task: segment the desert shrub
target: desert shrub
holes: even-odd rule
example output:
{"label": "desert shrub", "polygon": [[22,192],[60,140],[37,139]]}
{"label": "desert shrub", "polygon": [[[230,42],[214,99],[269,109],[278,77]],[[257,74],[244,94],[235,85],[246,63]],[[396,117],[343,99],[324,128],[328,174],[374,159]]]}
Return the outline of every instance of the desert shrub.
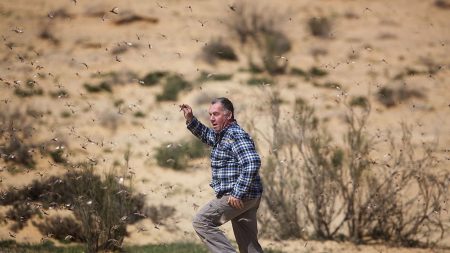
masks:
{"label": "desert shrub", "polygon": [[72,115],[73,114],[69,111],[65,110],[61,112],[60,116],[63,118],[70,118]]}
{"label": "desert shrub", "polygon": [[[397,245],[408,246],[431,246],[443,237],[450,227],[444,221],[443,210],[448,192],[450,175],[447,171],[437,170],[436,143],[424,143],[421,150],[413,144],[411,130],[406,124],[402,124],[402,136],[398,139],[388,132],[386,139],[389,143],[379,142],[366,132],[368,118],[370,114],[370,104],[356,112],[348,105],[345,120],[347,127],[343,145],[336,144],[324,128],[320,126],[312,107],[301,100],[294,105],[293,118],[284,118],[275,92],[270,101],[271,133],[262,136],[267,142],[271,151],[261,172],[265,182],[265,191],[263,205],[269,214],[262,219],[274,225],[264,230],[279,239],[305,237],[319,239],[349,240],[356,243],[365,243],[381,240]],[[378,159],[372,150],[379,150],[381,144],[390,159]]]}
{"label": "desert shrub", "polygon": [[134,113],[134,117],[141,118],[145,118],[146,116],[146,114],[145,113],[141,111],[138,111]]}
{"label": "desert shrub", "polygon": [[11,208],[6,212],[6,217],[14,222],[11,226],[11,230],[15,232],[17,232],[22,229],[23,229],[29,219],[35,214],[37,214],[37,209],[28,203],[26,202],[15,202]]}
{"label": "desert shrub", "polygon": [[69,94],[67,90],[63,89],[60,89],[56,91],[53,91],[49,93],[52,98],[65,98],[69,97]]}
{"label": "desert shrub", "polygon": [[328,73],[327,71],[314,66],[312,67],[311,67],[309,71],[309,75],[312,77],[322,77],[327,75]]}
{"label": "desert shrub", "polygon": [[446,9],[450,9],[450,2],[447,0],[435,0],[434,3],[435,6],[439,8]]}
{"label": "desert shrub", "polygon": [[200,74],[200,75],[197,80],[199,82],[205,82],[209,80],[216,81],[223,81],[230,80],[233,76],[233,74],[218,74],[220,73],[215,74],[204,71],[203,70]]}
{"label": "desert shrub", "polygon": [[300,68],[296,67],[292,67],[290,71],[290,74],[300,76],[302,76],[306,78],[310,76],[309,75],[307,72]]}
{"label": "desert shrub", "polygon": [[0,110],[0,144],[0,155],[6,163],[10,163],[24,167],[30,168],[34,168],[36,162],[33,155],[30,151],[39,146],[39,143],[35,142],[32,138],[37,121],[33,118],[28,117],[17,108],[13,109],[5,108],[7,110]]}
{"label": "desert shrub", "polygon": [[280,57],[291,50],[291,42],[284,32],[280,29],[281,25],[282,15],[278,14],[274,11],[268,12],[262,9],[256,9],[254,5],[241,3],[232,14],[232,16],[228,23],[228,27],[232,33],[237,35],[241,44],[246,44],[250,45],[248,52],[250,55],[252,52],[251,46],[255,48],[259,62],[257,63],[250,60],[249,63],[253,65],[262,65],[257,67],[264,69],[270,74],[273,75],[284,73],[288,65],[288,61]]}
{"label": "desert shrub", "polygon": [[[120,248],[124,238],[127,234],[126,229],[127,224],[131,224],[144,217],[133,214],[143,212],[145,206],[143,195],[135,194],[132,185],[132,178],[125,173],[121,174],[117,173],[114,169],[104,174],[103,179],[98,175],[94,174],[93,167],[89,166],[79,171],[71,171],[61,177],[52,176],[44,180],[35,180],[29,185],[17,190],[11,189],[4,194],[0,200],[1,205],[7,205],[13,203],[30,203],[39,203],[43,209],[61,207],[67,208],[72,211],[75,217],[81,224],[81,236],[86,239],[86,252],[96,252],[101,249],[106,250],[112,250]],[[128,162],[123,166],[128,167]]]}
{"label": "desert shrub", "polygon": [[104,73],[102,72],[98,72],[94,74],[92,74],[92,77],[97,79],[101,79],[101,83],[102,82],[108,83],[111,86],[128,84],[128,83],[132,82],[137,79],[138,79],[138,75],[136,73],[129,71],[111,71],[109,72]]}
{"label": "desert shrub", "polygon": [[162,79],[168,75],[170,73],[163,71],[155,71],[149,73],[143,78],[142,79],[143,83],[141,84],[144,86],[152,86],[158,84],[160,81]]}
{"label": "desert shrub", "polygon": [[43,89],[37,86],[37,82],[33,80],[27,80],[23,88],[19,85],[15,87],[14,92],[15,95],[21,97],[29,97],[38,95],[39,96],[44,94]]}
{"label": "desert shrub", "polygon": [[290,74],[304,77],[305,80],[310,80],[310,79],[323,77],[329,74],[328,73],[327,71],[322,69],[315,66],[313,66],[307,71],[304,70],[296,67],[293,67],[290,72]]}
{"label": "desert shrub", "polygon": [[238,58],[234,51],[232,47],[224,42],[223,42],[222,38],[216,38],[218,39],[213,39],[202,47],[202,58],[207,62],[210,64],[215,64],[217,60],[236,61],[238,60]]}
{"label": "desert shrub", "polygon": [[349,103],[350,106],[358,106],[363,108],[367,108],[369,106],[369,102],[367,98],[368,97],[362,96],[354,96],[356,97],[352,97]]}
{"label": "desert shrub", "polygon": [[33,222],[33,225],[37,227],[40,232],[45,235],[51,234],[54,239],[65,242],[85,242],[86,240],[82,232],[82,228],[80,223],[75,220],[72,216],[61,216],[57,215],[55,216],[46,217],[43,222]]}
{"label": "desert shrub", "polygon": [[247,80],[247,84],[250,85],[260,85],[269,84],[273,84],[273,80],[268,78],[260,77],[251,77],[251,78]]}
{"label": "desert shrub", "polygon": [[54,31],[50,25],[43,26],[38,36],[40,39],[46,40],[52,43],[53,45],[58,46],[60,43],[60,39],[55,36],[55,32]]}
{"label": "desert shrub", "polygon": [[184,79],[181,75],[171,75],[166,78],[166,81],[164,85],[162,94],[158,94],[157,96],[157,100],[160,101],[176,101],[178,97],[178,93],[185,89],[189,88],[191,86],[189,82]]}
{"label": "desert shrub", "polygon": [[391,88],[386,86],[381,88],[380,88],[377,93],[377,98],[379,102],[380,102],[387,107],[392,107],[402,103],[403,102],[410,99],[411,98],[423,98],[426,96],[420,91],[415,89],[409,88],[403,86],[396,88]]}
{"label": "desert shrub", "polygon": [[65,155],[64,149],[60,147],[58,147],[54,150],[49,152],[49,154],[52,159],[55,163],[63,164],[67,164],[67,155]]}
{"label": "desert shrub", "polygon": [[100,84],[96,85],[91,84],[87,83],[84,84],[84,88],[87,89],[85,90],[91,93],[97,93],[105,91],[108,92],[112,92],[112,88],[110,84],[107,82],[101,82]]}
{"label": "desert shrub", "polygon": [[189,160],[206,156],[207,152],[203,143],[196,139],[194,139],[188,142],[182,142],[178,144],[166,143],[162,144],[159,148],[157,148],[155,157],[159,166],[172,168],[176,170],[181,170],[187,168]]}
{"label": "desert shrub", "polygon": [[340,84],[335,82],[328,81],[326,82],[321,83],[317,82],[313,82],[313,86],[321,88],[332,89],[340,89],[342,88]]}
{"label": "desert shrub", "polygon": [[327,17],[323,17],[317,18],[318,17],[313,17],[308,20],[308,25],[310,33],[314,36],[321,38],[330,38],[331,36],[332,24],[328,18]]}

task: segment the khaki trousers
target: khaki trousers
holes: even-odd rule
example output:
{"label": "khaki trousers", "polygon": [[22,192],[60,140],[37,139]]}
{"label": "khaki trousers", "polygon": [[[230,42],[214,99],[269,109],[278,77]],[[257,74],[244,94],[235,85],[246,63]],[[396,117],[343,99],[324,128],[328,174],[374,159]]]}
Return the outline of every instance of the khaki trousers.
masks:
{"label": "khaki trousers", "polygon": [[257,228],[257,218],[256,214],[260,202],[260,198],[243,200],[244,204],[244,208],[238,209],[232,207],[228,205],[227,200],[229,196],[226,195],[222,197],[212,200],[202,207],[193,220],[193,226],[196,232],[212,253],[223,253],[236,252],[230,242],[219,228],[223,224],[230,220],[231,220],[234,233],[239,249],[239,252],[244,253],[259,253],[263,252],[257,238],[258,231]]}

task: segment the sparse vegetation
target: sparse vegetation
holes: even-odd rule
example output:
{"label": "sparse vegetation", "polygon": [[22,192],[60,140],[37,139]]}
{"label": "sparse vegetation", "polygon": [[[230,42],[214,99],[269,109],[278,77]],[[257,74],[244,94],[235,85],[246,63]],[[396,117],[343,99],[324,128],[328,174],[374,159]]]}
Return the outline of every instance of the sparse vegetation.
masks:
{"label": "sparse vegetation", "polygon": [[162,94],[158,94],[156,98],[157,98],[158,101],[176,101],[178,97],[178,93],[182,91],[191,87],[191,84],[187,81],[180,75],[171,75],[166,78]]}
{"label": "sparse vegetation", "polygon": [[[69,172],[62,177],[53,176],[41,181],[35,180],[29,185],[17,190],[11,189],[4,193],[0,201],[0,205],[26,205],[26,209],[15,208],[14,210],[26,210],[10,217],[23,217],[30,218],[33,213],[29,213],[30,207],[35,207],[39,202],[40,210],[43,212],[50,207],[62,206],[72,212],[81,226],[81,235],[65,234],[68,228],[59,224],[55,227],[55,222],[51,221],[41,225],[41,229],[54,231],[61,235],[67,240],[74,237],[86,239],[86,252],[96,252],[101,249],[107,249],[112,250],[120,248],[126,233],[126,226],[144,217],[134,214],[143,212],[145,206],[143,196],[134,193],[131,183],[132,178],[124,174],[120,176],[113,170],[104,174],[104,180],[93,172],[93,167],[89,166],[82,170]],[[126,181],[130,181],[129,186],[124,185]],[[59,229],[64,231],[55,231]]]}
{"label": "sparse vegetation", "polygon": [[182,142],[178,144],[166,143],[157,148],[155,157],[159,166],[172,168],[176,170],[182,170],[188,168],[188,160],[192,159],[204,157],[207,153],[206,147],[200,140],[194,139],[189,142]]}
{"label": "sparse vegetation", "polygon": [[34,168],[36,162],[33,156],[33,152],[29,152],[38,147],[40,143],[33,141],[32,138],[37,122],[34,118],[29,117],[17,108],[13,109],[5,107],[5,110],[0,110],[0,140],[2,144],[0,147],[0,155],[7,164],[9,163],[23,167],[30,168]]}
{"label": "sparse vegetation", "polygon": [[205,82],[209,80],[216,81],[225,81],[230,80],[233,76],[233,74],[224,74],[216,73],[218,74],[213,73],[209,73],[205,71],[203,71],[200,74],[199,78],[198,76],[198,82]]}
{"label": "sparse vegetation", "polygon": [[447,0],[435,0],[434,4],[435,4],[436,7],[444,9],[450,9],[450,2]]}
{"label": "sparse vegetation", "polygon": [[[248,51],[250,58],[249,63],[251,67],[249,69],[255,69],[254,64],[259,69],[265,69],[270,75],[283,74],[287,68],[288,62],[285,58],[281,57],[291,50],[291,42],[284,32],[280,29],[281,25],[282,15],[280,15],[275,12],[268,12],[262,9],[256,9],[254,5],[241,3],[236,9],[228,23],[228,26],[232,33],[237,35],[241,44],[248,45],[250,47]],[[257,63],[251,59],[252,47],[256,49],[259,62]]]}
{"label": "sparse vegetation", "polygon": [[380,102],[387,107],[392,107],[402,103],[403,102],[408,100],[411,98],[417,98],[421,99],[425,98],[425,96],[421,91],[403,86],[396,88],[391,88],[386,86],[381,88],[380,88],[377,93],[377,98],[379,102]]}
{"label": "sparse vegetation", "polygon": [[335,82],[328,81],[323,83],[313,82],[313,86],[321,88],[332,89],[340,89],[342,88],[340,84]]}
{"label": "sparse vegetation", "polygon": [[67,154],[65,154],[64,150],[65,149],[59,146],[58,147],[51,151],[49,151],[50,156],[55,163],[63,164],[67,164]]}
{"label": "sparse vegetation", "polygon": [[152,86],[157,84],[161,81],[160,80],[169,75],[169,73],[165,71],[155,71],[147,74],[142,80],[143,81],[142,85],[145,86]]}
{"label": "sparse vegetation", "polygon": [[308,25],[310,32],[313,36],[326,39],[331,37],[332,24],[330,20],[326,17],[322,17],[316,18],[318,17],[313,17],[309,19],[308,24]]}
{"label": "sparse vegetation", "polygon": [[210,64],[215,64],[217,60],[236,61],[238,60],[238,58],[234,51],[232,47],[224,42],[223,42],[222,38],[216,38],[218,39],[213,39],[205,45],[202,49],[202,58],[207,62]]}
{"label": "sparse vegetation", "polygon": [[[378,240],[382,240],[392,244],[406,246],[431,246],[442,238],[449,228],[444,222],[442,214],[442,207],[448,193],[450,176],[448,172],[437,170],[436,143],[424,143],[421,151],[413,144],[411,130],[406,124],[402,124],[402,135],[400,141],[387,132],[388,147],[386,152],[390,157],[380,159],[370,152],[383,144],[365,132],[368,117],[370,113],[370,103],[358,113],[349,106],[345,121],[347,128],[344,145],[337,145],[324,128],[320,126],[312,107],[301,99],[295,104],[294,111],[295,118],[283,120],[276,92],[271,98],[272,133],[263,136],[268,143],[271,151],[262,173],[265,183],[264,205],[269,214],[263,220],[275,225],[265,230],[276,238],[283,239],[292,238],[348,240],[357,243],[366,243]],[[412,193],[411,188],[419,189]]]}
{"label": "sparse vegetation", "polygon": [[320,68],[314,66],[312,67],[311,67],[309,71],[309,75],[312,77],[322,77],[327,75],[328,73],[328,72]]}
{"label": "sparse vegetation", "polygon": [[19,97],[27,97],[38,96],[42,96],[44,93],[42,88],[36,86],[36,82],[32,80],[28,80],[24,88],[19,87],[21,86],[15,88],[14,90],[14,94]]}
{"label": "sparse vegetation", "polygon": [[352,97],[349,104],[351,106],[356,106],[364,108],[367,108],[369,106],[369,102],[367,98],[368,97],[362,96],[354,96],[356,97]]}
{"label": "sparse vegetation", "polygon": [[15,202],[11,208],[6,212],[6,218],[10,219],[10,220],[14,221],[10,228],[12,231],[17,232],[22,229],[26,226],[28,220],[34,215],[38,213],[38,212],[37,208],[25,202]]}
{"label": "sparse vegetation", "polygon": [[[67,246],[59,247],[55,246],[53,242],[49,240],[45,240],[42,244],[19,244],[12,240],[6,240],[4,241],[0,241],[0,249],[5,253],[75,253],[81,253],[85,250],[80,246]],[[134,246],[125,246],[122,250],[126,252],[141,253],[174,253],[172,252],[181,253],[206,253],[208,252],[207,248],[203,245],[189,242],[173,242],[175,243],[161,244],[150,245]],[[275,251],[269,249],[268,253],[281,253],[281,251]]]}
{"label": "sparse vegetation", "polygon": [[97,85],[90,84],[88,83],[84,84],[84,88],[87,89],[85,90],[91,93],[98,93],[104,91],[111,93],[112,92],[112,88],[110,84],[109,83],[104,81]]}
{"label": "sparse vegetation", "polygon": [[63,89],[60,89],[56,91],[53,91],[49,93],[52,98],[68,98],[69,96],[69,95],[68,91],[67,91]]}
{"label": "sparse vegetation", "polygon": [[146,116],[146,114],[145,113],[141,111],[138,111],[134,113],[134,117],[139,118],[145,118]]}
{"label": "sparse vegetation", "polygon": [[293,67],[290,71],[290,74],[298,76],[302,76],[305,80],[308,80],[316,78],[320,78],[325,76],[329,74],[328,73],[326,70],[313,66],[307,71],[297,67]]}
{"label": "sparse vegetation", "polygon": [[262,85],[273,84],[273,80],[268,78],[262,77],[251,77],[251,78],[247,80],[247,84],[250,85]]}
{"label": "sparse vegetation", "polygon": [[306,78],[310,76],[309,75],[307,72],[300,68],[296,67],[292,67],[290,71],[290,74],[300,76],[302,76]]}

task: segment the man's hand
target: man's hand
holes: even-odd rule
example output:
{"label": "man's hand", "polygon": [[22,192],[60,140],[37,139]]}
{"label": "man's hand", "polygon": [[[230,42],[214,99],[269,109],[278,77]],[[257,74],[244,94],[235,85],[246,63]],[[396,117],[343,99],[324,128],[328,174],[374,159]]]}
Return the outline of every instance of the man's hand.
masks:
{"label": "man's hand", "polygon": [[180,110],[181,111],[183,111],[185,119],[186,119],[188,123],[189,122],[192,120],[193,116],[192,108],[189,105],[185,104],[181,104],[180,106],[179,104]]}
{"label": "man's hand", "polygon": [[227,201],[229,205],[233,207],[238,209],[242,209],[244,206],[243,201],[240,199],[236,198],[232,196],[229,196]]}

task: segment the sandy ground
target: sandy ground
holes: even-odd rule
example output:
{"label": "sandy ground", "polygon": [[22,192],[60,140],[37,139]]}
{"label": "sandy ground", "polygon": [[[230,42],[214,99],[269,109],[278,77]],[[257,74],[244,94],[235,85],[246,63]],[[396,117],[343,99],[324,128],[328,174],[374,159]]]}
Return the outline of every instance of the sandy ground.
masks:
{"label": "sandy ground", "polygon": [[[181,240],[197,240],[191,226],[191,218],[197,209],[213,195],[208,186],[210,173],[207,159],[196,160],[188,170],[181,172],[160,168],[154,159],[155,148],[166,142],[177,143],[190,137],[177,104],[188,103],[194,107],[194,113],[205,122],[209,99],[218,96],[227,96],[235,102],[238,121],[244,126],[253,119],[261,130],[267,129],[267,111],[257,109],[266,102],[267,88],[251,87],[244,84],[251,75],[237,70],[247,66],[243,49],[227,29],[225,24],[234,13],[230,7],[236,2],[228,1],[102,1],[62,1],[40,0],[32,1],[18,0],[0,2],[0,30],[3,44],[0,49],[0,109],[11,113],[15,108],[32,109],[45,115],[36,130],[35,141],[48,141],[56,137],[66,141],[72,160],[96,159],[100,171],[109,169],[115,161],[123,164],[123,154],[129,145],[131,152],[130,169],[134,172],[138,191],[146,194],[147,203],[176,206],[176,216],[163,226],[157,227],[147,220],[130,227],[131,236],[125,240],[127,244],[163,243]],[[278,5],[268,2],[259,2],[260,8],[280,13],[280,26],[292,42],[292,50],[286,54],[290,66],[305,69],[316,66],[326,69],[330,74],[320,81],[340,82],[342,89],[320,89],[301,78],[290,75],[279,76],[271,86],[278,90],[283,100],[290,102],[301,96],[314,106],[320,118],[327,118],[333,135],[339,141],[344,130],[342,120],[345,109],[342,103],[343,95],[352,96],[363,95],[368,96],[373,106],[368,130],[389,129],[399,134],[401,120],[411,124],[417,132],[414,140],[418,143],[439,138],[440,168],[449,169],[450,119],[449,115],[450,101],[450,27],[449,10],[436,7],[431,0],[359,1],[338,0],[306,1],[287,0]],[[138,78],[126,81],[113,87],[113,93],[89,94],[83,87],[84,83],[99,83],[95,74],[113,72],[122,73],[133,72],[139,77],[156,70],[174,71],[181,74],[188,80],[195,81],[202,71],[234,74],[230,81],[211,81],[195,84],[191,90],[182,92],[177,102],[156,102],[155,95],[161,93],[161,86],[140,87]],[[421,249],[391,248],[383,245],[357,246],[347,243],[291,241],[277,242],[263,239],[263,245],[295,252],[429,252]],[[219,62],[215,67],[205,63],[200,56],[202,45],[220,36],[236,48],[240,60],[236,63]],[[424,100],[415,98],[393,108],[387,108],[376,101],[375,92],[384,85],[405,85],[426,93]],[[11,185],[19,187],[40,176],[37,171],[45,177],[65,172],[60,166],[50,166],[45,158],[38,160],[37,170],[27,173],[11,174],[4,170],[0,172],[2,190]],[[324,40],[312,37],[307,30],[307,19],[314,16],[329,16],[333,23],[332,38]],[[403,83],[393,83],[392,77],[408,68],[424,70],[429,62],[441,68],[434,76],[421,75],[406,77]],[[35,80],[46,95],[23,98],[14,95],[14,87],[24,87],[28,79]],[[37,229],[30,225],[17,234],[16,241],[39,242],[41,238]],[[120,26],[114,23],[130,13],[137,14],[148,19]],[[47,94],[58,89],[62,86],[71,95],[67,98],[52,98]],[[0,238],[7,240],[9,231],[5,225],[0,231]],[[310,52],[318,49],[327,51],[326,55],[315,57]],[[127,49],[117,56],[112,52],[119,46]],[[146,113],[144,118],[133,117],[137,110]],[[113,103],[120,100],[125,101],[118,110]],[[117,128],[109,127],[104,122],[117,122]],[[45,32],[50,39],[43,39],[40,35]],[[230,234],[231,230],[228,224],[224,229]],[[61,117],[65,111],[71,117]],[[7,168],[2,159],[0,167]]]}

